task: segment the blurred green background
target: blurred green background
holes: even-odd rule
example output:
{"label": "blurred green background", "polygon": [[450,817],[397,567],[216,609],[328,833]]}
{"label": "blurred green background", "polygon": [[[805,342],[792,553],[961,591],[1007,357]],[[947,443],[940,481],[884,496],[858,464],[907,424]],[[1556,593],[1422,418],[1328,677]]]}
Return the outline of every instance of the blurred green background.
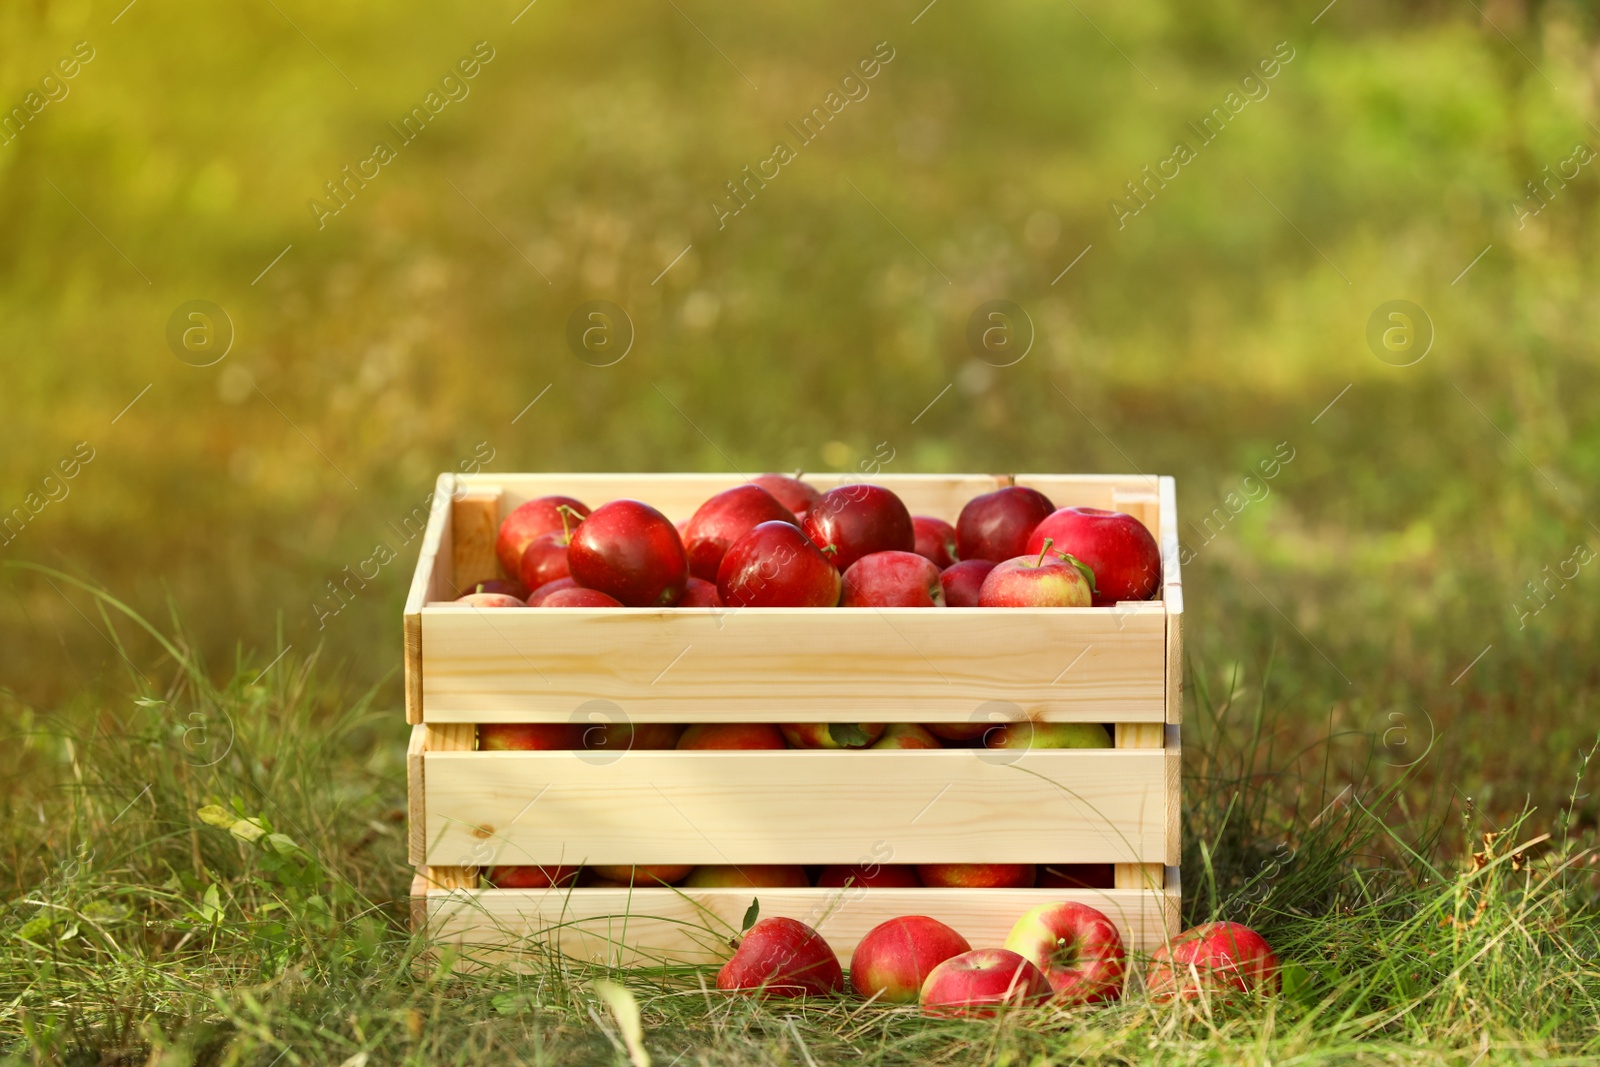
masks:
{"label": "blurred green background", "polygon": [[[1328,758],[1406,766],[1428,751],[1427,782],[1497,812],[1562,798],[1596,721],[1596,567],[1566,562],[1597,545],[1596,167],[1574,149],[1597,145],[1595,11],[1579,3],[1151,3],[1059,2],[713,5],[697,0],[536,4],[56,3],[0,7],[0,105],[26,113],[0,154],[0,518],[53,490],[44,480],[85,441],[94,458],[0,552],[77,573],[158,618],[171,607],[213,659],[316,647],[398,705],[399,618],[415,547],[321,630],[312,605],[423,499],[437,474],[492,455],[486,470],[851,470],[892,448],[890,471],[1138,471],[1176,475],[1185,530],[1191,670],[1212,688],[1262,686],[1304,731],[1284,746],[1349,732]],[[88,601],[28,571],[0,570],[0,687],[7,710],[53,706],[126,672]],[[605,368],[579,360],[564,340],[569,314],[590,299],[620,304],[637,333],[626,359]],[[1025,308],[1037,335],[1025,359],[1002,368],[974,357],[965,334],[975,308],[997,298]],[[196,368],[168,348],[168,319],[191,299],[225,308],[237,337],[221,362]],[[1379,359],[1365,337],[1375,308],[1400,298],[1424,308],[1435,335],[1424,359]],[[492,57],[409,145],[390,129],[477,48]],[[811,144],[787,129],[884,48],[894,55]],[[384,139],[398,152],[324,227],[308,204]],[[1110,203],[1183,139],[1197,155],[1120,228]],[[796,156],[723,227],[712,204],[782,139]],[[1204,147],[1188,127],[1248,88],[1255,94]],[[1294,458],[1235,516],[1245,479],[1274,454]],[[81,40],[93,54],[70,80],[40,86]],[[1293,56],[1265,83],[1241,83],[1273,54]]]}

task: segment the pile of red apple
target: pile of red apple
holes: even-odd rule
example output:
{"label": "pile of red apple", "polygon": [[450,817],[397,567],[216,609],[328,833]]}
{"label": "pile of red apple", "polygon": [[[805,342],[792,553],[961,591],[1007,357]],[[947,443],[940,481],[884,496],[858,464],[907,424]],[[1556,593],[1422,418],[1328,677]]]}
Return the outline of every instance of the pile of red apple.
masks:
{"label": "pile of red apple", "polygon": [[913,516],[892,491],[872,484],[848,484],[823,493],[795,477],[768,473],[710,498],[677,527],[657,509],[634,499],[613,500],[592,510],[573,497],[547,496],[522,503],[502,521],[494,548],[507,578],[483,583],[460,600],[479,607],[1091,607],[1152,598],[1160,587],[1161,563],[1155,539],[1138,519],[1123,513],[1084,507],[1059,507],[1035,489],[1011,486],[975,497],[964,506],[954,526],[937,517]]}
{"label": "pile of red apple", "polygon": [[[973,949],[960,933],[936,919],[918,915],[896,917],[873,928],[858,943],[851,958],[849,985],[856,994],[885,1004],[920,1004],[925,1014],[991,1016],[1002,1009],[1047,1004],[1066,1006],[1113,1002],[1123,995],[1128,959],[1119,931],[1104,913],[1082,903],[1060,902],[1036,906],[1017,920],[1002,948]],[[1196,927],[1154,950],[1145,977],[1145,988],[1154,1000],[1277,992],[1279,962],[1265,940],[1246,926],[1221,921]],[[794,919],[778,917],[754,922],[718,975],[718,989],[775,996],[836,995],[845,993],[846,979],[833,950],[816,930]]]}
{"label": "pile of red apple", "polygon": [[815,886],[827,888],[899,888],[940,887],[978,889],[1011,888],[1069,888],[1108,889],[1114,887],[1112,864],[870,864],[828,865],[810,869],[799,864],[689,865],[667,864],[637,865],[527,865],[491,867],[486,874],[489,884],[497,888],[543,888],[567,886],[607,888],[663,886],[697,888],[795,888]]}

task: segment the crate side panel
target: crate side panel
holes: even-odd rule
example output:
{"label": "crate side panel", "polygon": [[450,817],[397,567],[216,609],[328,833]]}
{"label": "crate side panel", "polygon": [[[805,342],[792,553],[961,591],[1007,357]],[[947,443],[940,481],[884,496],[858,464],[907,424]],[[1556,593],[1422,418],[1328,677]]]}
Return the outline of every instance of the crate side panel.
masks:
{"label": "crate side panel", "polygon": [[537,964],[553,951],[586,961],[626,967],[674,964],[720,965],[731,953],[725,940],[735,932],[753,897],[759,897],[762,917],[784,916],[808,923],[821,932],[845,966],[861,937],[881,922],[907,913],[931,916],[958,930],[974,945],[1001,945],[1019,915],[1036,905],[1066,900],[1087,904],[1107,914],[1118,927],[1130,952],[1147,954],[1168,937],[1168,893],[1130,890],[959,890],[953,889],[837,890],[804,888],[749,890],[586,889],[569,891],[489,890],[428,894],[429,939],[462,946],[466,964]]}
{"label": "crate side panel", "polygon": [[429,722],[567,721],[592,701],[609,701],[633,721],[963,721],[1005,716],[1101,722],[1162,721],[1166,712],[1166,616],[1161,604],[1148,603],[1113,612],[1097,609],[966,609],[959,614],[917,609],[607,610],[475,610],[466,606],[423,609],[423,714]]}
{"label": "crate side panel", "polygon": [[1165,758],[1161,750],[1005,750],[857,751],[632,752],[619,756],[568,752],[429,753],[425,754],[427,861],[433,865],[627,863],[752,864],[890,862],[1018,862],[1160,863],[1166,855]]}

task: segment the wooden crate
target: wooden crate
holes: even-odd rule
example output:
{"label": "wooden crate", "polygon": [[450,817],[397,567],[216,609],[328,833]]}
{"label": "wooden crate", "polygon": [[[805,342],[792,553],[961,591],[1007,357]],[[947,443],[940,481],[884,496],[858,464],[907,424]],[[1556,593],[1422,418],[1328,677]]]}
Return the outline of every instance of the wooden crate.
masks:
{"label": "wooden crate", "polygon": [[[844,960],[871,926],[901,913],[943,918],[976,945],[1000,943],[1018,914],[1037,903],[1068,898],[1095,905],[1116,920],[1131,947],[1147,951],[1178,930],[1182,605],[1173,481],[1151,476],[878,476],[871,480],[900,494],[912,513],[954,519],[968,499],[1008,483],[1038,488],[1060,506],[1087,505],[1130,512],[1156,532],[1165,565],[1160,600],[1089,609],[640,609],[488,611],[447,603],[499,571],[492,544],[500,519],[524,500],[559,492],[595,505],[621,496],[645,500],[677,522],[713,494],[746,480],[739,475],[449,474],[440,477],[405,615],[407,715],[414,728],[408,759],[414,920],[433,937],[483,962],[530,960],[551,951],[621,965],[715,961],[754,895],[764,915],[788,915],[818,926]],[[1115,749],[1002,751],[476,752],[476,723],[637,722],[1051,720],[1113,723]],[[822,889],[479,889],[481,865],[586,863],[757,863],[1010,862],[1115,864],[1115,888],[1102,890]],[[847,482],[844,476],[806,475],[821,490]]]}

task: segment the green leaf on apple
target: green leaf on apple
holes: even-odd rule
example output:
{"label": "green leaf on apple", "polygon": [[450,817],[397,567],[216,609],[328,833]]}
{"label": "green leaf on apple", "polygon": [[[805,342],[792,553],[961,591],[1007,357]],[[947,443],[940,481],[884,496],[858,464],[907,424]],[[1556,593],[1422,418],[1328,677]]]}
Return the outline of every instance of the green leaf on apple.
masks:
{"label": "green leaf on apple", "polygon": [[864,747],[869,744],[872,739],[859,723],[834,723],[829,725],[829,733],[832,740],[841,746],[853,748]]}
{"label": "green leaf on apple", "polygon": [[753,898],[751,904],[744,914],[740,931],[742,933],[747,932],[757,922],[759,915],[759,899]]}
{"label": "green leaf on apple", "polygon": [[1058,553],[1062,559],[1077,568],[1086,581],[1092,594],[1098,594],[1093,570],[1071,553]]}

